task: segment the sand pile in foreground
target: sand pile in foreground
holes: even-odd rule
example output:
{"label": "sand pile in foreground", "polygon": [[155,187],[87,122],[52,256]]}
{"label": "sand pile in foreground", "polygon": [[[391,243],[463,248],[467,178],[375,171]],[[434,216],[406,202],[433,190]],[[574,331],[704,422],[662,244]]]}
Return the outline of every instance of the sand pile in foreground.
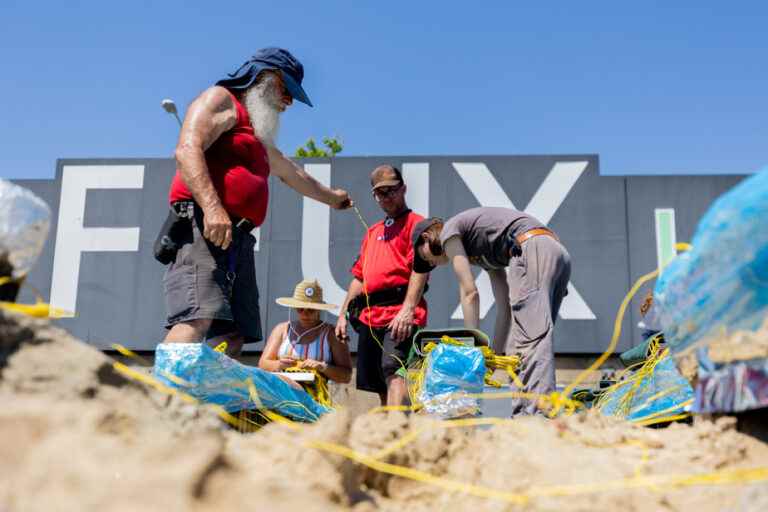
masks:
{"label": "sand pile in foreground", "polygon": [[[122,377],[113,370],[110,359],[47,323],[0,313],[0,510],[143,510],[269,510],[407,510],[411,512],[445,510],[698,510],[768,510],[768,470],[733,477],[735,470],[768,466],[768,446],[736,431],[730,418],[656,430],[633,426],[596,415],[584,415],[551,421],[535,418],[510,421],[489,428],[465,427],[397,413],[363,415],[352,419],[344,410],[328,416],[317,424],[296,429],[273,423],[256,434],[242,435],[224,427],[211,411],[173,398]],[[464,491],[494,494],[485,498],[379,472],[324,449],[352,448],[366,463],[403,466],[441,479],[444,485],[470,484],[478,486]],[[720,472],[689,487],[683,475],[699,475]],[[724,473],[737,483],[723,484]],[[744,483],[748,476],[762,480]]]}

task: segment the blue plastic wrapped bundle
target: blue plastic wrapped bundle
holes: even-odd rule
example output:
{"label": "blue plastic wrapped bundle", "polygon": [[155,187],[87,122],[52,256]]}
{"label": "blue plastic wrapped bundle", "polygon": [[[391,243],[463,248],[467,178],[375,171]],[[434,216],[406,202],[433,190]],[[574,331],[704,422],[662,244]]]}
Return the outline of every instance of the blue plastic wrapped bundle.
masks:
{"label": "blue plastic wrapped bundle", "polygon": [[[258,368],[244,365],[204,344],[162,343],[156,348],[154,375],[168,385],[179,389],[203,402],[220,405],[229,412],[250,409],[268,409],[297,421],[314,422],[330,410],[314,400],[304,391],[293,387],[276,375]],[[254,385],[258,398],[258,404],[252,400],[248,383],[249,379]],[[166,375],[176,376],[180,381],[175,382]]]}
{"label": "blue plastic wrapped bundle", "polygon": [[438,415],[444,418],[476,413],[478,409],[478,400],[466,395],[471,394],[482,393],[484,384],[485,366],[485,359],[480,349],[473,347],[441,343],[428,353],[425,362],[424,379],[419,398],[423,405],[426,412]]}
{"label": "blue plastic wrapped bundle", "polygon": [[741,328],[753,330],[759,326],[768,313],[768,169],[745,180],[715,201],[701,220],[692,241],[693,248],[674,259],[658,279],[654,292],[654,302],[657,306],[665,338],[673,352],[677,353],[724,328],[728,331]]}
{"label": "blue plastic wrapped bundle", "polygon": [[[677,257],[664,270],[655,287],[654,297],[665,337],[675,355],[680,357],[696,349],[699,378],[706,378],[710,400],[697,402],[697,406],[707,404],[705,408],[697,409],[703,412],[731,412],[735,404],[750,400],[732,396],[740,390],[734,384],[737,374],[745,375],[747,365],[753,374],[751,380],[759,386],[768,386],[768,370],[764,358],[748,363],[738,362],[745,368],[737,369],[728,364],[720,365],[716,373],[704,349],[713,342],[740,329],[754,332],[768,315],[768,168],[744,181],[716,200],[701,220],[692,241],[693,249]],[[768,393],[766,393],[753,407],[768,406]]]}
{"label": "blue plastic wrapped bundle", "polygon": [[605,393],[597,407],[603,414],[622,418],[635,422],[650,420],[662,420],[689,411],[694,395],[693,390],[688,382],[678,371],[673,360],[667,351],[658,361],[648,374],[641,369],[628,376]]}

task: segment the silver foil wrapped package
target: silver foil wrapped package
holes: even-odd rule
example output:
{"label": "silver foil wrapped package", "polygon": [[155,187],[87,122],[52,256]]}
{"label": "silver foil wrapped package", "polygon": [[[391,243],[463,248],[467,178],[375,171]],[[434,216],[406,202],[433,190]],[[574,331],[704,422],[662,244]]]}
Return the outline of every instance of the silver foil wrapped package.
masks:
{"label": "silver foil wrapped package", "polygon": [[40,254],[47,238],[50,226],[51,212],[49,207],[43,200],[27,189],[0,178],[0,260],[6,260],[12,267],[12,277],[17,278],[23,277],[30,271]]}

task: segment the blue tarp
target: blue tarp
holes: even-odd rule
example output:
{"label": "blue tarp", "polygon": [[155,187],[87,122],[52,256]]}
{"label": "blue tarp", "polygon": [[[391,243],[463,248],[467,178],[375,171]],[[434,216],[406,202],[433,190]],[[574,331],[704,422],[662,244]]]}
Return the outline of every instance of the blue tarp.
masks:
{"label": "blue tarp", "polygon": [[[203,402],[220,405],[230,412],[249,409],[265,408],[295,420],[313,422],[329,411],[327,407],[320,405],[305,391],[294,388],[276,375],[258,368],[244,365],[222,353],[215,351],[205,344],[162,343],[156,348],[154,375],[168,385],[179,389]],[[248,382],[249,378],[253,382],[260,403],[254,403],[249,393]],[[175,383],[166,376],[168,373],[183,380],[183,385]]]}

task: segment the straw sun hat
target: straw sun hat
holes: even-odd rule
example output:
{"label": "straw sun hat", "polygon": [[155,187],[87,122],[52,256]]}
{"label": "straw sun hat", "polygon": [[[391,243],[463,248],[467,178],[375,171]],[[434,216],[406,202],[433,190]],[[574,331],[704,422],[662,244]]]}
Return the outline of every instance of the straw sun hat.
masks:
{"label": "straw sun hat", "polygon": [[322,288],[316,280],[303,280],[296,286],[292,297],[281,297],[276,299],[277,304],[291,308],[302,308],[328,311],[336,309],[338,306],[333,304],[329,304],[323,301],[323,293]]}

